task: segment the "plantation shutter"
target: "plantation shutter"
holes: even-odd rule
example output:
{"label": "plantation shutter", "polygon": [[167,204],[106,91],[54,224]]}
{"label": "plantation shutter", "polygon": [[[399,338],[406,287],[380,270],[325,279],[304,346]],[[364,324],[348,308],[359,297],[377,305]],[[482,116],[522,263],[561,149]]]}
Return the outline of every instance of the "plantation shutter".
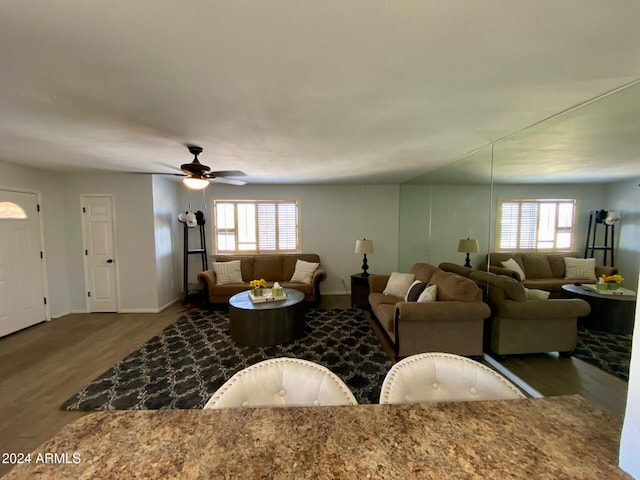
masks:
{"label": "plantation shutter", "polygon": [[573,243],[575,200],[554,200],[542,199],[528,200],[505,200],[500,202],[498,237],[497,246],[500,251],[565,251],[572,248]]}
{"label": "plantation shutter", "polygon": [[297,206],[292,203],[282,203],[278,205],[278,228],[279,250],[284,251],[288,250],[295,251],[297,247]]}
{"label": "plantation shutter", "polygon": [[214,208],[216,215],[214,228],[216,241],[216,252],[223,253],[298,252],[300,247],[298,241],[298,202],[284,201],[261,201],[245,200],[231,201],[227,200],[221,201],[214,200]]}

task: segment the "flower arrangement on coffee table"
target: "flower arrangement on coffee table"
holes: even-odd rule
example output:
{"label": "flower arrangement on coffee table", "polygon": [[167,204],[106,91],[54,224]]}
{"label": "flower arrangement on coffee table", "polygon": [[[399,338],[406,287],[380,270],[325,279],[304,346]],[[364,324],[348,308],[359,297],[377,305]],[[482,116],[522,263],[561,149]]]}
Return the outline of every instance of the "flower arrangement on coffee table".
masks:
{"label": "flower arrangement on coffee table", "polygon": [[612,275],[602,275],[601,277],[602,283],[606,284],[608,290],[613,290],[622,287],[624,280],[623,276],[618,274]]}
{"label": "flower arrangement on coffee table", "polygon": [[253,295],[257,297],[262,295],[262,288],[266,288],[267,284],[265,280],[263,279],[254,279],[249,282]]}

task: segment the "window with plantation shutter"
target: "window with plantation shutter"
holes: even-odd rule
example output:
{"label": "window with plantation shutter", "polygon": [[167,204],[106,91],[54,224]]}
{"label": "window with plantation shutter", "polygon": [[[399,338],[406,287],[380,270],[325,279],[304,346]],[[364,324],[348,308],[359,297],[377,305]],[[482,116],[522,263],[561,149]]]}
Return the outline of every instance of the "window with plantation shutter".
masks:
{"label": "window with plantation shutter", "polygon": [[292,253],[299,252],[299,236],[298,201],[250,200],[214,200],[214,228],[215,249],[216,253],[232,254],[253,253]]}
{"label": "window with plantation shutter", "polygon": [[575,199],[500,199],[498,211],[497,246],[497,251],[568,251],[573,249],[574,239]]}

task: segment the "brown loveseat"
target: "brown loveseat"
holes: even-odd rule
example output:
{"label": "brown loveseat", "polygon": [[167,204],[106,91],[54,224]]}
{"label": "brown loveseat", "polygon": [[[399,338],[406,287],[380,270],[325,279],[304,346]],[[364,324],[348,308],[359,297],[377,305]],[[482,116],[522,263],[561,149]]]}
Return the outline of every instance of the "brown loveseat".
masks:
{"label": "brown loveseat", "polygon": [[416,263],[410,270],[416,280],[437,285],[437,300],[429,302],[407,302],[402,298],[384,294],[389,275],[369,275],[370,290],[369,301],[374,319],[378,322],[393,347],[397,358],[423,352],[446,352],[469,356],[481,356],[483,351],[483,321],[490,316],[490,309],[482,300],[482,292],[473,281],[453,273],[445,272],[434,266],[424,263]]}
{"label": "brown loveseat", "polygon": [[250,289],[249,282],[255,279],[265,279],[269,288],[277,281],[284,288],[289,288],[298,290],[305,294],[305,301],[317,306],[320,301],[320,282],[326,279],[326,272],[320,264],[316,270],[310,283],[291,282],[298,259],[308,262],[321,263],[318,254],[257,254],[257,255],[217,256],[215,262],[227,262],[240,259],[240,267],[242,275],[242,283],[217,284],[216,271],[212,268],[198,274],[198,280],[204,283],[208,296],[209,302],[213,304],[228,303],[230,297],[242,291]]}
{"label": "brown loveseat", "polygon": [[451,263],[443,263],[438,266],[444,270],[466,275],[482,289],[484,298],[491,308],[491,313],[485,339],[485,348],[501,356],[512,354],[541,353],[556,351],[566,355],[576,348],[578,335],[577,330],[577,318],[589,314],[590,306],[586,301],[578,299],[529,299],[522,283],[509,276],[497,275],[484,271],[468,269]]}
{"label": "brown loveseat", "polygon": [[[497,252],[488,254],[485,263],[480,266],[478,270],[487,271],[499,275],[506,275],[521,281],[526,288],[545,290],[551,292],[551,298],[562,298],[562,285],[577,283],[595,283],[595,278],[569,279],[565,278],[565,257],[580,258],[577,252],[547,254],[541,253],[507,253]],[[514,259],[523,271],[526,279],[521,280],[519,274],[514,271],[503,267],[501,263],[510,259]],[[604,274],[609,275],[617,273],[617,267],[595,266],[595,277],[599,277]]]}

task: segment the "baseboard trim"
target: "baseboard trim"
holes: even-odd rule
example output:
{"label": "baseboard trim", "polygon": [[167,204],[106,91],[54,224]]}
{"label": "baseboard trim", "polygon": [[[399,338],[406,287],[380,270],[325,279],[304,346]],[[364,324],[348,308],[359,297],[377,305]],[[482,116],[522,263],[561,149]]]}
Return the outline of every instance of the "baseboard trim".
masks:
{"label": "baseboard trim", "polygon": [[503,366],[500,362],[484,352],[483,356],[483,360],[505,377],[516,385],[528,395],[533,398],[544,398],[542,394],[519,377]]}
{"label": "baseboard trim", "polygon": [[58,319],[71,314],[84,314],[88,312],[84,309],[78,309],[76,310],[72,310],[61,312],[51,316],[51,319]]}
{"label": "baseboard trim", "polygon": [[168,308],[176,302],[180,301],[179,296],[173,300],[160,307],[156,308],[151,308],[129,309],[119,309],[117,313],[159,313]]}

